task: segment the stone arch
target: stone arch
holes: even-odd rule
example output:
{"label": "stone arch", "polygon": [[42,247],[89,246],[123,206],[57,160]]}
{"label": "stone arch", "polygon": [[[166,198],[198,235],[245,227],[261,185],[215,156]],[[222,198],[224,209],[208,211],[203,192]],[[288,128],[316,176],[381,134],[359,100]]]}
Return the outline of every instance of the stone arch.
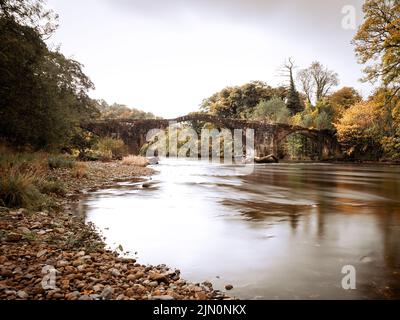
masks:
{"label": "stone arch", "polygon": [[129,147],[131,152],[137,154],[146,141],[146,135],[152,129],[166,129],[172,123],[179,123],[195,121],[212,123],[221,127],[232,130],[237,129],[254,129],[255,133],[256,156],[272,154],[277,156],[277,151],[280,144],[288,135],[295,133],[300,133],[316,141],[320,147],[320,159],[336,158],[341,157],[341,150],[334,131],[328,130],[321,130],[311,129],[285,124],[271,124],[266,122],[224,118],[201,113],[195,113],[174,119],[152,119],[146,120],[116,119],[93,121],[81,124],[82,128],[92,132],[100,136],[116,136],[122,139]]}

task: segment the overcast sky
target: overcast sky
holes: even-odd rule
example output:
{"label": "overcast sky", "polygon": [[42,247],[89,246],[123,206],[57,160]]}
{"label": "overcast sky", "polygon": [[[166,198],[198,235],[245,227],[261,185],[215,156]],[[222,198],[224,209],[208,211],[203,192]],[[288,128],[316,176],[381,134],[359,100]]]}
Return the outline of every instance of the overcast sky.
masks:
{"label": "overcast sky", "polygon": [[356,9],[357,24],[362,22],[361,0],[141,0],[48,0],[48,4],[60,15],[60,27],[50,42],[55,45],[61,44],[61,51],[69,57],[73,57],[85,65],[85,71],[96,85],[96,90],[90,94],[93,98],[104,98],[108,103],[119,103],[151,112],[164,117],[175,117],[197,110],[202,100],[227,86],[240,85],[253,80],[262,80],[273,86],[281,84],[285,80],[279,77],[279,68],[287,57],[293,57],[299,67],[306,67],[313,61],[318,60],[339,74],[342,86],[354,86],[365,96],[370,93],[370,86],[359,82],[362,66],[357,64],[351,41],[356,31],[342,28],[343,6],[352,4]]}

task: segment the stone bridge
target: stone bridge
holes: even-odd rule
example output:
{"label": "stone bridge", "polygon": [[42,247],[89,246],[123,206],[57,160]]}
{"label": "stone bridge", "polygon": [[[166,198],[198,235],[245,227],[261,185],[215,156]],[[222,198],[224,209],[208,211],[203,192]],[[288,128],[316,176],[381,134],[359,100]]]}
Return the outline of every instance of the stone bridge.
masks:
{"label": "stone bridge", "polygon": [[223,118],[206,114],[197,113],[174,119],[151,119],[143,120],[121,119],[100,120],[88,122],[81,125],[81,127],[99,136],[103,137],[108,136],[122,139],[129,148],[131,153],[138,154],[142,146],[146,144],[146,137],[149,131],[153,129],[165,129],[169,127],[171,123],[186,123],[201,122],[213,124],[221,128],[225,128],[230,130],[241,129],[245,131],[247,129],[254,129],[255,133],[255,146],[256,156],[260,157],[272,154],[278,156],[279,147],[286,137],[294,133],[298,133],[311,139],[317,147],[318,159],[321,160],[338,159],[343,157],[340,145],[337,140],[335,132],[331,130],[323,130],[309,129],[297,126],[293,126],[285,124],[271,124],[266,122]]}

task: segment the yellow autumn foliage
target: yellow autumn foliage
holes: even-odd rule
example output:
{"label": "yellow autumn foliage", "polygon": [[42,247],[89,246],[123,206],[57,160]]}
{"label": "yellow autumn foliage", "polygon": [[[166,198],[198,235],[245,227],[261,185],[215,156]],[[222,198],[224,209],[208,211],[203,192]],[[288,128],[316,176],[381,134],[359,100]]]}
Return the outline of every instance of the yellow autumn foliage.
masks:
{"label": "yellow autumn foliage", "polygon": [[380,141],[379,128],[381,116],[381,110],[378,105],[373,101],[369,101],[367,102],[360,102],[351,107],[344,112],[343,116],[335,126],[338,133],[338,138],[341,143],[347,150],[346,150],[349,155],[363,158],[368,155],[374,156],[378,157],[380,150]]}

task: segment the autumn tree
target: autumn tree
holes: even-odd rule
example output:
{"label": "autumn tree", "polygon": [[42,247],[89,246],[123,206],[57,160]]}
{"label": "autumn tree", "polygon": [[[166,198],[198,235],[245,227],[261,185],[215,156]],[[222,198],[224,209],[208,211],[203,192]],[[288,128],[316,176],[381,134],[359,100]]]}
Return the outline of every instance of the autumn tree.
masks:
{"label": "autumn tree", "polygon": [[365,19],[354,38],[355,49],[359,62],[366,65],[364,72],[365,74],[364,81],[378,82],[383,85],[375,91],[371,99],[380,110],[380,115],[381,145],[385,152],[385,157],[393,159],[400,159],[400,124],[399,117],[400,79],[400,2],[397,0],[366,0],[363,9],[365,15]]}
{"label": "autumn tree", "polygon": [[313,62],[310,67],[301,70],[298,74],[298,79],[301,85],[302,90],[303,90],[307,97],[308,102],[312,104],[314,102],[316,103],[328,95],[333,87],[337,86],[339,82],[338,74],[324,66],[319,62]]}
{"label": "autumn tree", "polygon": [[359,92],[355,89],[351,87],[344,87],[339,90],[331,94],[328,98],[330,102],[331,103],[336,106],[339,106],[345,109],[347,109],[353,105],[359,102],[361,102],[362,98],[362,97]]}
{"label": "autumn tree", "polygon": [[392,109],[392,114],[394,125],[393,127],[394,129],[392,133],[384,136],[381,141],[383,148],[385,152],[385,156],[387,159],[396,160],[398,161],[400,158],[400,102],[396,102],[396,107]]}
{"label": "autumn tree", "polygon": [[363,9],[365,16],[365,21],[360,27],[354,39],[354,43],[356,47],[356,52],[360,63],[365,64],[370,63],[364,70],[366,75],[364,81],[371,81],[375,82],[381,80],[386,87],[393,89],[393,95],[399,94],[400,88],[400,2],[397,0],[366,0]]}
{"label": "autumn tree", "polygon": [[333,121],[336,122],[343,114],[346,110],[355,104],[362,101],[362,97],[359,92],[355,89],[351,87],[343,87],[343,88],[333,93],[329,96],[327,98],[328,103],[333,107],[334,111],[334,117]]}
{"label": "autumn tree", "polygon": [[381,143],[385,153],[385,158],[393,160],[400,160],[400,97],[393,94],[393,90],[385,88],[378,88],[370,98],[379,108],[381,121],[380,126],[382,139]]}
{"label": "autumn tree", "polygon": [[372,100],[371,101],[358,103],[346,110],[343,116],[336,125],[339,140],[349,156],[355,159],[369,159],[378,160],[382,155],[381,137],[382,125],[381,109],[377,103]]}

